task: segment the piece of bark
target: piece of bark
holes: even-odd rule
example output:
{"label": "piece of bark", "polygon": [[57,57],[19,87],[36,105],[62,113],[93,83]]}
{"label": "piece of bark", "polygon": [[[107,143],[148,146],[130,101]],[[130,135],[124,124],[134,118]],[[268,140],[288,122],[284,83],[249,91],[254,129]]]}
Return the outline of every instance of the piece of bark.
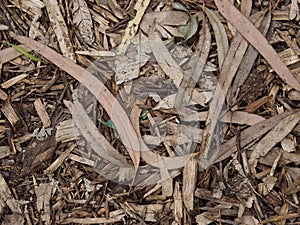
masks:
{"label": "piece of bark", "polygon": [[39,166],[44,162],[52,158],[54,152],[56,148],[57,144],[54,133],[53,135],[42,141],[40,141],[36,139],[34,139],[30,142],[25,151],[24,156],[23,166],[21,172],[21,176],[24,176],[30,174],[33,170]]}

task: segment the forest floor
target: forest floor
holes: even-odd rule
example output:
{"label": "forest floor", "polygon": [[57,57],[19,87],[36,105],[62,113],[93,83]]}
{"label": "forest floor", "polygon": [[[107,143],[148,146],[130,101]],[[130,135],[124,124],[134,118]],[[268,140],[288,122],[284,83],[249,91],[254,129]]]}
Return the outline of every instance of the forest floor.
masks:
{"label": "forest floor", "polygon": [[4,225],[19,224],[150,224],[175,225],[240,224],[254,225],[263,224],[300,224],[299,194],[300,190],[300,27],[300,0],[197,0],[164,1],[158,0],[1,0],[0,13],[0,223]]}

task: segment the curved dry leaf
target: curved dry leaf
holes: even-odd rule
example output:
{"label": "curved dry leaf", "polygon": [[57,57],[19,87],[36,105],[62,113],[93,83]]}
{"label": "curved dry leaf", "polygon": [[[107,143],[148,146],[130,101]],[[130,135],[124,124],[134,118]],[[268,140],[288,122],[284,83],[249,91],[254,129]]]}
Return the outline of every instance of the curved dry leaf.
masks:
{"label": "curved dry leaf", "polygon": [[229,48],[228,40],[227,37],[224,26],[223,25],[220,21],[218,17],[215,15],[214,11],[205,8],[205,12],[210,22],[214,31],[214,35],[216,40],[218,57],[219,68],[221,69],[223,63],[226,55]]}
{"label": "curved dry leaf", "polygon": [[300,113],[295,113],[295,114],[288,116],[278,123],[264,138],[260,140],[253,151],[250,156],[249,163],[251,167],[251,168],[253,172],[255,168],[259,157],[264,156],[278,143],[285,137],[286,137],[295,126],[298,122],[300,118]]}
{"label": "curved dry leaf", "polygon": [[284,81],[289,85],[297,90],[300,90],[300,84],[295,78],[290,71],[285,65],[282,61],[279,56],[263,35],[256,29],[254,25],[227,0],[215,0],[215,3],[221,13],[244,37],[248,41],[255,47],[258,51],[268,62],[274,70],[280,77]]}
{"label": "curved dry leaf", "polygon": [[154,20],[156,25],[167,26],[175,26],[186,25],[189,19],[189,17],[188,13],[184,12],[176,11],[163,11],[161,12],[153,12],[145,14],[140,24],[140,28],[146,33],[150,33],[150,28],[153,26]]}
{"label": "curved dry leaf", "polygon": [[199,40],[197,44],[196,54],[190,60],[187,65],[186,73],[181,82],[178,91],[176,95],[174,106],[177,108],[183,105],[188,105],[192,97],[192,94],[196,85],[199,80],[202,73],[206,64],[211,46],[211,35],[209,27],[205,20],[203,22],[203,28],[201,31]]}
{"label": "curved dry leaf", "polygon": [[190,18],[187,23],[186,25],[182,26],[181,25],[178,29],[180,33],[184,36],[185,40],[188,40],[195,35],[198,29],[198,23],[197,19],[193,16],[190,16]]}
{"label": "curved dry leaf", "polygon": [[93,25],[92,18],[88,7],[86,2],[83,0],[74,0],[73,3],[73,12],[72,10],[73,16],[73,23],[77,26],[82,37],[84,41],[90,44],[94,42],[94,38]]}
{"label": "curved dry leaf", "polygon": [[154,33],[149,35],[149,44],[151,48],[153,54],[160,67],[161,67],[165,74],[169,76],[173,81],[178,88],[184,76],[184,72],[182,69],[173,58],[165,45],[157,33]]}
{"label": "curved dry leaf", "polygon": [[65,23],[64,19],[61,13],[60,8],[57,2],[57,0],[45,0],[45,6],[46,6],[50,21],[53,26],[54,31],[57,37],[59,44],[61,52],[62,50],[63,55],[72,60],[72,61],[76,61],[75,55],[73,51],[71,40],[70,40],[68,32],[68,28]]}
{"label": "curved dry leaf", "polygon": [[[290,116],[292,115],[299,114],[300,110],[294,110],[285,113],[274,116],[268,119],[254,125],[250,127],[245,130],[241,131],[240,138],[241,136],[240,144],[241,149],[242,148],[256,139],[260,137],[267,132],[273,128],[285,118]],[[219,162],[227,158],[228,157],[237,150],[236,143],[236,137],[233,137],[219,148],[220,149],[215,149],[213,156],[211,157],[209,161],[209,165],[211,165],[217,162]],[[202,161],[205,163],[205,160]]]}
{"label": "curved dry leaf", "polygon": [[[211,154],[210,149],[212,143],[214,139],[215,130],[219,122],[219,118],[221,113],[224,108],[225,98],[231,86],[232,81],[241,63],[245,53],[248,47],[248,43],[241,35],[237,33],[234,37],[226,56],[219,75],[218,84],[215,90],[212,102],[211,102],[207,121],[206,122],[206,126],[203,133],[203,141],[201,146],[203,150],[203,158],[209,158],[210,154]],[[250,17],[252,21],[256,24],[262,22],[262,16],[265,12],[257,12]]]}
{"label": "curved dry leaf", "polygon": [[66,58],[62,56],[53,50],[46,46],[38,42],[23,36],[16,36],[15,38],[20,42],[25,44],[34,50],[38,52],[50,61],[63,70],[71,75],[85,86],[97,99],[103,106],[114,123],[119,133],[120,137],[128,152],[136,168],[138,168],[140,159],[140,147],[139,140],[128,118],[127,114],[119,103],[118,101],[104,85],[102,82],[101,82],[89,72],[84,69],[78,65]]}
{"label": "curved dry leaf", "polygon": [[196,18],[190,14],[189,10],[184,6],[181,4],[177,2],[174,2],[172,5],[174,9],[180,10],[185,12],[189,14],[190,17],[186,25],[184,25],[178,28],[179,32],[185,37],[185,41],[186,40],[190,39],[197,31],[198,29],[198,22]]}
{"label": "curved dry leaf", "polygon": [[28,46],[33,50],[39,53],[60,68],[72,76],[84,85],[97,99],[103,106],[110,117],[119,133],[120,137],[130,156],[136,168],[138,167],[140,158],[141,150],[143,155],[143,159],[147,159],[147,163],[155,167],[159,167],[161,159],[168,170],[172,170],[182,168],[187,160],[195,154],[191,154],[175,157],[162,157],[150,151],[144,142],[139,139],[129,119],[127,114],[116,98],[109,91],[102,82],[92,75],[92,74],[73,62],[59,54],[50,48],[38,42],[26,37],[17,35],[13,38]]}
{"label": "curved dry leaf", "polygon": [[110,144],[106,139],[99,131],[93,122],[89,117],[81,104],[77,99],[73,103],[66,101],[64,102],[67,107],[72,115],[74,123],[78,128],[85,139],[91,146],[94,151],[102,158],[107,160],[112,163],[119,166],[123,166],[130,167],[130,166],[127,162],[126,158],[115,149]]}

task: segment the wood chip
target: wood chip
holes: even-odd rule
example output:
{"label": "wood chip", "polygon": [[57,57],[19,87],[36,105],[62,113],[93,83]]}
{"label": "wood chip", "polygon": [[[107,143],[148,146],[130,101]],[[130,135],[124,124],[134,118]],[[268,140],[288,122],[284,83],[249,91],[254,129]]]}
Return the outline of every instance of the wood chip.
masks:
{"label": "wood chip", "polygon": [[5,101],[2,107],[1,106],[1,111],[13,127],[15,127],[15,126],[20,120],[19,116],[17,114],[9,101]]}
{"label": "wood chip", "polygon": [[44,104],[42,103],[40,98],[39,98],[35,100],[34,105],[35,108],[41,120],[44,127],[46,128],[51,126],[51,121],[47,112]]}
{"label": "wood chip", "polygon": [[49,17],[51,23],[58,40],[60,48],[64,56],[68,58],[73,61],[76,61],[75,54],[74,54],[72,45],[68,32],[68,28],[61,13],[57,0],[45,0],[45,4]]}

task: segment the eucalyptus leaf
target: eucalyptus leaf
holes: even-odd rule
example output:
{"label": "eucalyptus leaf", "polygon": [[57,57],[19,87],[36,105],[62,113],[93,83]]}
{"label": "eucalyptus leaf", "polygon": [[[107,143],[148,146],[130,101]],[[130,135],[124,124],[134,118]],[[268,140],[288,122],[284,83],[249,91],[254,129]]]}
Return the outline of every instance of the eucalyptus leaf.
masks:
{"label": "eucalyptus leaf", "polygon": [[179,10],[185,11],[185,12],[189,13],[188,9],[184,6],[181,4],[177,2],[173,2],[175,3],[172,3],[173,8]]}
{"label": "eucalyptus leaf", "polygon": [[196,33],[198,29],[198,23],[196,18],[192,16],[190,16],[190,18],[187,24],[188,25],[180,26],[178,29],[181,34],[185,37],[185,40],[187,40],[191,38]]}

